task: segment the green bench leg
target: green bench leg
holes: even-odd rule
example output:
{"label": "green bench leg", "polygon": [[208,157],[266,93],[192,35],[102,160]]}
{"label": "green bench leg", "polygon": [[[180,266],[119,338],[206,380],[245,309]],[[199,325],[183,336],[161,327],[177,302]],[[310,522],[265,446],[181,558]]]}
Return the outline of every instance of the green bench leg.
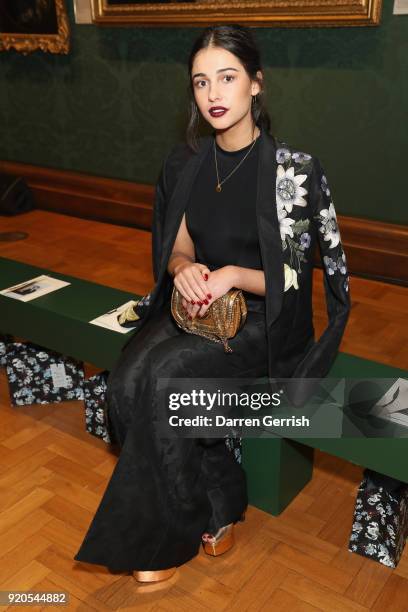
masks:
{"label": "green bench leg", "polygon": [[273,515],[279,515],[309,481],[312,476],[313,468],[313,448],[301,444],[292,440],[281,438],[242,438],[242,463],[247,475],[248,496],[250,504]]}

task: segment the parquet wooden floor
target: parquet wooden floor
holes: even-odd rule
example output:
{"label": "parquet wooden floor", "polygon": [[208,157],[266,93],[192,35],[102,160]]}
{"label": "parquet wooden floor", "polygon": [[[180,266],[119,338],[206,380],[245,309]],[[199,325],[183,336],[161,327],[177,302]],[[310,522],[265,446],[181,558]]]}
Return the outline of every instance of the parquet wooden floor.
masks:
{"label": "parquet wooden floor", "polygon": [[[392,570],[347,551],[356,488],[361,478],[362,468],[317,451],[313,479],[279,517],[273,517],[253,507],[249,507],[245,522],[237,524],[235,548],[220,558],[210,558],[202,552],[179,570],[169,582],[154,586],[138,586],[131,576],[109,574],[106,567],[78,563],[73,560],[115,465],[118,456],[106,444],[85,432],[82,401],[11,408],[4,370],[0,372],[0,590],[47,591],[66,591],[70,597],[69,610],[134,610],[158,612],[243,611],[309,612],[320,609],[326,612],[371,611],[408,612],[408,546],[396,570]],[[34,211],[12,219],[0,218],[0,231],[16,230],[29,232],[28,240],[0,244],[0,255],[138,293],[146,292],[151,286],[150,233],[41,211]],[[404,288],[352,277],[351,290],[353,307],[341,350],[408,369],[408,291]],[[314,300],[317,332],[321,332],[326,321],[320,271],[316,271]],[[87,364],[87,376],[96,370]],[[31,610],[51,609],[37,606]]]}

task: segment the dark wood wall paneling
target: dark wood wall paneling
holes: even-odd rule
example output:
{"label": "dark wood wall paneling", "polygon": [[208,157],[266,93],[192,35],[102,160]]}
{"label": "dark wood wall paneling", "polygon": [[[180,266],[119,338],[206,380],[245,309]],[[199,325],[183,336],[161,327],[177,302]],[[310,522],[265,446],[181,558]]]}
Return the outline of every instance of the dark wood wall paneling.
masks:
{"label": "dark wood wall paneling", "polygon": [[[1,172],[25,177],[34,194],[37,207],[44,210],[148,230],[151,228],[154,186],[83,174],[12,162],[4,161],[0,163]],[[408,285],[408,226],[388,223],[339,215],[339,223],[350,272],[357,275]],[[317,258],[316,263],[321,265]]]}

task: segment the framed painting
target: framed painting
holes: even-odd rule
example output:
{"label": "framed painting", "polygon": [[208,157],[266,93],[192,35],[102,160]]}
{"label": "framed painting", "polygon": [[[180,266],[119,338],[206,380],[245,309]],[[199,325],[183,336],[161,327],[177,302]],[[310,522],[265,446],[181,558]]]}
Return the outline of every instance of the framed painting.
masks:
{"label": "framed painting", "polygon": [[69,50],[69,25],[64,0],[0,0],[0,51],[6,51],[10,49],[14,49],[25,54],[29,53],[38,49],[49,52],[66,54]]}
{"label": "framed painting", "polygon": [[94,24],[127,25],[136,24],[140,26],[204,26],[214,23],[239,23],[243,25],[262,27],[289,27],[374,26],[380,24],[382,0],[212,0],[159,0],[147,2],[140,0],[92,0],[92,17]]}

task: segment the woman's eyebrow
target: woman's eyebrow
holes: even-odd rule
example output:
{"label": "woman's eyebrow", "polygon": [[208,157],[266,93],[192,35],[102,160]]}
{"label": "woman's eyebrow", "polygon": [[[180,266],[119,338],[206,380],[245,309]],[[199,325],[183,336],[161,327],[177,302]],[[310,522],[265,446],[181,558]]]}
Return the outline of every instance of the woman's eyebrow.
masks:
{"label": "woman's eyebrow", "polygon": [[[239,70],[235,68],[231,67],[226,67],[228,68],[219,69],[215,72],[217,73],[224,72],[222,71],[232,70],[238,72]],[[197,73],[193,75],[193,79],[198,76],[208,76],[204,73]]]}

